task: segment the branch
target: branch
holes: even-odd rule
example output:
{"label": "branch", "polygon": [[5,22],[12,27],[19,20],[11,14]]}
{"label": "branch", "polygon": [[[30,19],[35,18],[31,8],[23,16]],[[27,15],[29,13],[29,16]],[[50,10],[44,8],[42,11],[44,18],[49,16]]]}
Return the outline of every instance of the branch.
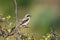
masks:
{"label": "branch", "polygon": [[18,32],[18,15],[17,8],[17,4],[16,0],[14,0],[15,5],[15,9],[16,19],[16,29]]}
{"label": "branch", "polygon": [[[16,33],[18,33],[18,13],[17,10],[18,12],[17,6],[17,2],[18,1],[14,0],[15,5],[15,9],[16,19]],[[21,40],[19,39],[21,38],[17,37],[18,40]]]}

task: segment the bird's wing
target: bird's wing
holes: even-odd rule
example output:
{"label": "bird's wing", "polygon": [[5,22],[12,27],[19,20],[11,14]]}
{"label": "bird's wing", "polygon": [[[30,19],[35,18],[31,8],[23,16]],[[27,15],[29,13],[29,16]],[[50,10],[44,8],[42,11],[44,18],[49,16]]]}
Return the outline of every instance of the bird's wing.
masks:
{"label": "bird's wing", "polygon": [[28,18],[24,19],[23,19],[21,23],[21,25],[28,21],[30,19]]}

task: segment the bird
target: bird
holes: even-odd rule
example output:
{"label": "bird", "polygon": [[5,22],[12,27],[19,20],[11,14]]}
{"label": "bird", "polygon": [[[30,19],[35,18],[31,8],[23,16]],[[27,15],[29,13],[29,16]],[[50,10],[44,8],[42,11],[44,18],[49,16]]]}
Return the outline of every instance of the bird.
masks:
{"label": "bird", "polygon": [[20,27],[27,27],[28,23],[29,24],[31,16],[30,14],[26,14],[24,18],[22,20],[20,24]]}

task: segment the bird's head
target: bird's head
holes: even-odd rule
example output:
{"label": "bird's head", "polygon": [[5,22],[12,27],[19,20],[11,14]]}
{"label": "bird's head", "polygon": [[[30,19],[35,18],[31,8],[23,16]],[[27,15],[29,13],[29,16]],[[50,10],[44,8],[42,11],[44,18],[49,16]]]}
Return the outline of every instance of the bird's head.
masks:
{"label": "bird's head", "polygon": [[31,15],[30,14],[26,14],[25,17],[31,17]]}

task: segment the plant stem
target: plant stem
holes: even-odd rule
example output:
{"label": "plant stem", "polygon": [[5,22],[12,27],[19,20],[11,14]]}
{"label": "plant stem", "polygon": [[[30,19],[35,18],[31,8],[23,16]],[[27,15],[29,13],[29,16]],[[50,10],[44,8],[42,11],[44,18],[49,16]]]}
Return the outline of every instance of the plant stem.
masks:
{"label": "plant stem", "polygon": [[15,5],[15,9],[16,19],[16,30],[18,27],[18,15],[17,8],[17,4],[16,0],[14,0]]}
{"label": "plant stem", "polygon": [[[18,12],[17,6],[17,2],[18,1],[14,0],[15,5],[15,9],[16,19],[16,27],[15,25],[16,29],[16,33],[18,34]],[[18,35],[17,40],[20,40],[19,35]]]}

